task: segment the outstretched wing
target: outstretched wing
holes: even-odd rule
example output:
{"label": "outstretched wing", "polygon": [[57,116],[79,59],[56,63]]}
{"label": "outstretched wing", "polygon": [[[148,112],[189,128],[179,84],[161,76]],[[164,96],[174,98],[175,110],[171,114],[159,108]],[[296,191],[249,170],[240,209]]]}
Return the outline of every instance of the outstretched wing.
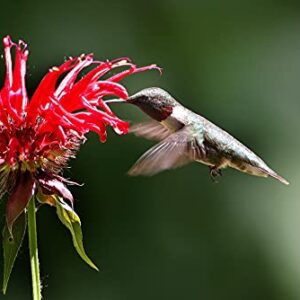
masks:
{"label": "outstretched wing", "polygon": [[129,175],[134,176],[141,175],[150,176],[160,172],[164,170],[177,168],[188,163],[193,160],[200,159],[203,154],[203,149],[201,146],[201,141],[197,140],[193,135],[189,126],[185,126],[185,127],[174,133],[169,135],[169,136],[143,154],[139,159],[128,172]]}
{"label": "outstretched wing", "polygon": [[149,121],[147,122],[139,123],[131,126],[129,130],[131,134],[132,133],[133,133],[137,136],[141,136],[151,140],[156,140],[160,141],[166,138],[173,133],[166,127],[160,123],[156,121]]}

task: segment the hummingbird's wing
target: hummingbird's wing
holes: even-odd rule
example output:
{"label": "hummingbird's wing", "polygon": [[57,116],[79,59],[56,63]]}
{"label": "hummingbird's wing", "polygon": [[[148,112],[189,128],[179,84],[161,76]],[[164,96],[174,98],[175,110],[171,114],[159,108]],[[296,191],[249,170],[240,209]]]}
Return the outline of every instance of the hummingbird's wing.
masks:
{"label": "hummingbird's wing", "polygon": [[139,159],[129,171],[128,174],[132,176],[142,175],[146,175],[150,176],[160,172],[164,170],[177,168],[190,162],[200,157],[203,152],[199,142],[191,133],[191,129],[188,125],[176,132],[171,134],[165,139],[160,142],[143,154]]}
{"label": "hummingbird's wing", "polygon": [[133,125],[129,128],[130,133],[134,133],[137,136],[141,136],[151,140],[156,140],[160,141],[168,137],[168,136],[173,133],[166,127],[160,123],[156,121],[149,121],[141,123],[140,123]]}

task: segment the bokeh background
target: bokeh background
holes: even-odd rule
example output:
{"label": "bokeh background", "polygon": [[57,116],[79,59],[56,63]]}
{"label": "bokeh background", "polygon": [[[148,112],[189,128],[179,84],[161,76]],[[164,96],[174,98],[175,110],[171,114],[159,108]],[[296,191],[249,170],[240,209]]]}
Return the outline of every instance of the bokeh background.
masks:
{"label": "bokeh background", "polygon": [[[299,164],[300,142],[300,2],[289,0],[220,0],[202,1],[158,0],[144,1],[132,0],[38,1],[25,0],[20,1],[1,1],[0,36],[10,34],[13,39],[21,38],[29,43],[31,54],[29,60],[27,82],[30,93],[50,66],[60,64],[66,56],[92,52],[101,60],[129,55],[138,65],[156,63],[164,69],[163,76],[154,71],[133,75],[124,81],[130,93],[152,86],[159,86],[169,91],[185,105],[200,113],[231,133],[255,151],[276,170],[290,181],[291,185],[287,187],[274,180],[248,176],[232,170],[225,171],[219,184],[212,184],[206,166],[194,164],[150,178],[130,178],[125,173],[134,162],[153,143],[130,135],[119,137],[110,131],[107,144],[100,144],[96,135],[91,134],[66,175],[86,185],[72,189],[76,198],[76,209],[82,219],[85,245],[88,253],[102,270],[98,274],[83,263],[73,249],[69,233],[58,220],[54,209],[43,207],[39,210],[38,219],[39,243],[44,299],[99,299],[104,300],[165,299],[300,300],[300,181]],[[0,295],[1,299],[31,299],[31,291],[27,243],[25,243],[17,260],[11,279],[7,296]],[[135,108],[120,105],[114,109],[123,118],[135,122],[145,119],[144,115]],[[4,207],[2,203],[1,222],[4,222]],[[2,59],[0,78],[4,79]]]}

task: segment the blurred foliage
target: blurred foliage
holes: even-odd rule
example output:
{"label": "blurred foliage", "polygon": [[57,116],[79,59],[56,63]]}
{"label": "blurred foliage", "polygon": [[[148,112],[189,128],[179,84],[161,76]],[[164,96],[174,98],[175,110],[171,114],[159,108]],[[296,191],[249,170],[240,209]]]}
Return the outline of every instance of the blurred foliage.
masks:
{"label": "blurred foliage", "polygon": [[[100,59],[129,56],[139,65],[158,63],[164,70],[162,77],[156,71],[135,75],[125,80],[130,94],[148,86],[159,86],[168,90],[185,105],[202,114],[231,133],[251,148],[292,184],[288,188],[274,180],[252,177],[231,170],[225,171],[220,183],[212,184],[206,166],[194,164],[150,178],[129,178],[125,173],[134,162],[152,143],[132,136],[117,137],[111,131],[106,144],[100,144],[95,134],[91,136],[65,174],[86,185],[72,188],[77,201],[76,210],[81,217],[87,252],[100,268],[99,273],[93,271],[82,262],[75,252],[68,232],[58,221],[53,208],[41,207],[38,215],[39,247],[45,299],[105,299],[109,300],[138,299],[172,299],[289,300],[300,299],[300,197],[299,172],[300,84],[300,2],[288,0],[201,1],[155,0],[145,2],[136,0],[95,1],[41,1],[2,1],[0,24],[1,37],[9,33],[15,39],[21,38],[29,43],[30,51],[27,80],[30,93],[50,66],[60,64],[66,56],[92,52]],[[27,246],[25,242],[18,258],[7,295],[4,299],[30,299],[30,276]],[[120,106],[115,109],[123,118],[135,122],[145,117],[136,108]],[[0,68],[1,83],[4,77],[3,62]],[[4,208],[2,204],[1,212],[3,224]]]}

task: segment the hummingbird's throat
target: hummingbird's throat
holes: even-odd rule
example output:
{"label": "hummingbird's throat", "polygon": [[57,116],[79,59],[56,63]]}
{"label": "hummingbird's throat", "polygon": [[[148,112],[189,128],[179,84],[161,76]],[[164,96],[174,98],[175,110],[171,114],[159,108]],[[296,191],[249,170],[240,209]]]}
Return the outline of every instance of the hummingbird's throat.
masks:
{"label": "hummingbird's throat", "polygon": [[145,113],[155,120],[160,122],[166,119],[172,114],[173,108],[172,106],[156,106],[142,105],[138,105]]}

